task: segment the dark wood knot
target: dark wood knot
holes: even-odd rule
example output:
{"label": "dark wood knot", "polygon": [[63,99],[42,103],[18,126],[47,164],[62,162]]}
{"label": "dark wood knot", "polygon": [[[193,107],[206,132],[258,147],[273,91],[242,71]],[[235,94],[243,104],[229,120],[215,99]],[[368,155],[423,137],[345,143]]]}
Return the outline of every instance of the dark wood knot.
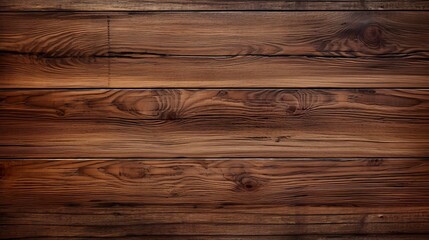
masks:
{"label": "dark wood knot", "polygon": [[377,49],[381,48],[384,44],[383,36],[383,32],[381,28],[378,25],[374,24],[370,24],[362,28],[359,35],[359,39],[363,44],[369,48],[373,49]]}
{"label": "dark wood knot", "polygon": [[218,97],[223,97],[229,94],[228,93],[226,90],[220,90],[217,94]]}
{"label": "dark wood knot", "polygon": [[237,185],[237,190],[242,191],[255,191],[261,187],[261,181],[257,178],[248,174],[244,173],[245,174],[240,174],[235,177],[235,181]]}

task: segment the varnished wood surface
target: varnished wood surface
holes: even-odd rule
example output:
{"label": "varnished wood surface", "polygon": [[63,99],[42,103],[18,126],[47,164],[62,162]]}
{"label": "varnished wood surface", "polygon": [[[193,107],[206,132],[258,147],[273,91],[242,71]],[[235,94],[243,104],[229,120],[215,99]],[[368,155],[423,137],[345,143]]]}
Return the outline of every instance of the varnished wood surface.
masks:
{"label": "varnished wood surface", "polygon": [[[160,239],[167,235],[191,235],[190,239],[212,239],[206,236],[226,236],[220,239],[260,239],[296,239],[297,235],[308,235],[306,239],[330,239],[330,235],[341,235],[340,239],[408,239],[398,234],[421,234],[412,237],[420,238],[429,233],[428,182],[429,162],[425,159],[284,159],[280,160],[260,159],[234,159],[210,160],[199,159],[121,160],[70,160],[64,159],[55,161],[33,160],[25,161],[17,160],[1,162],[0,197],[1,226],[0,239],[47,238],[83,238],[87,237],[137,239],[144,236],[158,235]],[[282,235],[283,238],[266,237],[270,235]],[[369,235],[364,237],[357,234]]]}
{"label": "varnished wood surface", "polygon": [[159,0],[155,1],[151,0],[121,0],[117,1],[87,0],[82,1],[64,0],[12,0],[0,0],[0,11],[163,11],[202,10],[429,10],[429,5],[427,1],[423,0],[325,0],[315,1],[285,0],[281,1],[273,0],[227,0],[223,1],[213,0],[195,0],[191,1],[181,0]]}
{"label": "varnished wood surface", "polygon": [[0,13],[0,51],[5,54],[30,55],[41,58],[68,57],[82,57],[89,56],[106,55],[108,50],[108,37],[107,14],[60,13]]}
{"label": "varnished wood surface", "polygon": [[130,58],[115,58],[110,60],[109,86],[115,88],[127,87],[154,88],[222,88],[226,87],[233,88],[384,88],[429,88],[428,77],[429,73],[428,60],[401,58],[397,59],[319,58],[297,57],[263,57],[259,56],[245,57],[233,57],[208,58],[192,57]]}
{"label": "varnished wood surface", "polygon": [[0,88],[88,88],[105,88],[109,86],[109,61],[105,58],[95,58],[91,57],[73,58],[66,57],[64,58],[47,58],[28,55],[20,55],[0,54]]}
{"label": "varnished wood surface", "polygon": [[129,239],[311,240],[421,240],[429,238],[429,26],[429,1],[391,0],[312,0],[308,1],[278,0],[142,0],[95,1],[83,0],[0,0],[0,239]]}
{"label": "varnished wood surface", "polygon": [[370,56],[397,57],[429,57],[429,43],[423,40],[429,39],[429,12],[382,12],[360,11],[356,12],[344,11],[311,11],[307,12],[210,12],[115,14],[110,16],[110,54],[119,55],[124,52],[134,56],[149,54],[196,56],[240,56],[244,55],[269,56],[275,55],[346,57]]}
{"label": "varnished wood surface", "polygon": [[247,87],[255,88],[286,87],[304,87],[367,88],[371,87],[428,88],[428,61],[429,15],[425,12],[327,12],[313,11],[309,12],[243,12],[139,13],[135,14],[109,13],[6,13],[0,14],[0,87],[5,88],[137,88],[159,88],[163,87],[200,88]]}
{"label": "varnished wood surface", "polygon": [[271,12],[222,12],[122,13],[0,13],[0,50],[6,53],[31,54],[41,57],[66,57],[105,56],[109,53],[114,56],[127,55],[140,55],[219,56],[258,55],[330,56],[345,57],[374,56],[393,57],[397,56],[410,57],[428,57],[429,45],[425,40],[429,37],[429,18],[427,12],[394,11],[384,12],[361,11],[355,12],[345,11]]}
{"label": "varnished wood surface", "polygon": [[123,89],[119,90],[7,90],[1,91],[0,112],[0,128],[2,135],[0,142],[0,156],[6,158],[24,157],[28,158],[65,157],[250,157],[424,157],[428,155],[429,121],[429,95],[427,90],[374,90],[370,89],[352,90],[273,90],[237,90],[227,89],[205,90],[180,90],[176,89],[142,90]]}

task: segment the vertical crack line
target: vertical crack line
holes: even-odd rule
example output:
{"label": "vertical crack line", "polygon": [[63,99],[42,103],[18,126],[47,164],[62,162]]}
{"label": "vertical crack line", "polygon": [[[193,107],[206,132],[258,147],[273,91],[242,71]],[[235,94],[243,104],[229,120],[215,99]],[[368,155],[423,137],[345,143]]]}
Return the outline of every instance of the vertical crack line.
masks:
{"label": "vertical crack line", "polygon": [[111,16],[107,15],[107,42],[108,50],[107,54],[108,62],[108,86],[110,89],[111,68],[111,58],[110,60],[111,44],[110,27],[110,17]]}

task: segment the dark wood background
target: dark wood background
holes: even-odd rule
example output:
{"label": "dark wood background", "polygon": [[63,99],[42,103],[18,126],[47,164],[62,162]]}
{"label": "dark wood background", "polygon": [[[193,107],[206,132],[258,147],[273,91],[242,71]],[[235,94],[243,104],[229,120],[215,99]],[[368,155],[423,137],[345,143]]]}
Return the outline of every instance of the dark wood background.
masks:
{"label": "dark wood background", "polygon": [[288,239],[429,239],[429,1],[393,0],[313,0],[309,1],[273,0],[145,0],[95,1],[83,0],[0,0],[0,239],[265,239],[269,240]]}

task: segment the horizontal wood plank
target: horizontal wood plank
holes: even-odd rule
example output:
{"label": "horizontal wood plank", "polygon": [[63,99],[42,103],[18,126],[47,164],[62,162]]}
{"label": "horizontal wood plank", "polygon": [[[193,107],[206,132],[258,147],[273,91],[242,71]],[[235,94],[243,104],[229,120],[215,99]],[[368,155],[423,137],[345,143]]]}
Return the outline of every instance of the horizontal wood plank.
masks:
{"label": "horizontal wood plank", "polygon": [[228,89],[206,90],[139,90],[125,89],[121,90],[3,90],[0,94],[0,130],[2,134],[0,141],[0,157],[5,158],[85,157],[276,157],[428,157],[429,122],[427,117],[429,113],[429,90],[313,90],[309,89],[295,90],[234,90]]}
{"label": "horizontal wood plank", "polygon": [[429,88],[429,60],[399,58],[395,59],[325,58],[277,57],[257,57],[236,57],[218,58],[182,57],[138,58],[133,57],[127,58],[111,58],[110,63],[110,87],[117,88],[259,88],[388,88]]}
{"label": "horizontal wood plank", "polygon": [[427,60],[415,59],[376,59],[340,58],[336,59],[288,57],[249,57],[205,58],[193,57],[127,58],[100,58],[94,57],[72,58],[44,58],[21,55],[0,55],[0,88],[170,88],[338,88],[429,88],[429,69]]}
{"label": "horizontal wood plank", "polygon": [[1,13],[0,18],[0,88],[51,88],[61,87],[65,88],[108,87],[109,76],[108,65],[108,59],[103,57],[107,56],[108,48],[108,35],[107,16],[98,14],[62,13],[36,14],[17,14]]}
{"label": "horizontal wood plank", "polygon": [[106,88],[109,84],[109,60],[106,58],[95,58],[91,57],[77,58],[48,58],[26,55],[0,55],[0,88]]}
{"label": "horizontal wood plank", "polygon": [[94,13],[90,14],[78,13],[0,13],[0,52],[21,55],[32,55],[39,58],[70,57],[105,56],[108,51],[108,16],[105,14],[100,14]]}
{"label": "horizontal wood plank", "polygon": [[427,79],[429,75],[428,61],[429,15],[424,12],[228,12],[209,13],[141,13],[135,14],[107,13],[6,13],[0,14],[0,88],[89,88],[110,87],[125,88],[129,87],[152,88],[170,87],[191,88],[256,87],[260,88],[275,87],[295,87],[402,88],[429,88]]}
{"label": "horizontal wood plank", "polygon": [[368,56],[384,56],[429,57],[429,51],[429,16],[428,12],[377,12],[361,11],[357,12],[343,11],[335,12],[331,11],[323,12],[218,12],[115,14],[110,15],[110,54],[129,53],[133,55],[146,54],[197,56],[209,56],[275,55],[347,57]]}
{"label": "horizontal wood plank", "polygon": [[429,53],[429,45],[426,40],[429,36],[429,18],[427,12],[370,12],[366,11],[352,12],[319,12],[312,11],[308,12],[234,12],[148,13],[125,14],[107,13],[0,13],[0,50],[7,53],[28,54],[37,54],[43,57],[60,57],[105,56],[109,53],[119,57],[122,53],[145,54],[200,56],[277,55],[312,56],[341,56],[346,57],[369,56],[406,56],[427,57]]}
{"label": "horizontal wood plank", "polygon": [[22,161],[18,160],[0,162],[1,171],[0,186],[0,211],[1,239],[34,237],[47,238],[112,237],[125,239],[151,235],[202,235],[206,236],[223,235],[251,236],[282,235],[287,236],[313,234],[322,238],[337,234],[351,235],[358,234],[369,234],[368,238],[355,239],[378,239],[376,234],[393,239],[402,239],[395,234],[429,234],[428,181],[429,161],[422,159],[290,159],[279,160],[261,159],[226,159],[215,161],[201,159],[184,161],[171,159],[167,161],[159,160],[83,160]]}
{"label": "horizontal wood plank", "polygon": [[278,1],[276,0],[266,0],[262,1],[254,0],[231,0],[227,1],[207,0],[195,0],[191,1],[181,0],[159,0],[155,1],[143,0],[119,0],[106,2],[101,0],[83,0],[78,1],[68,0],[12,0],[0,0],[0,11],[155,11],[210,10],[429,10],[429,5],[427,1],[421,0],[368,0],[364,1],[356,0],[329,0],[311,1],[289,0]]}

